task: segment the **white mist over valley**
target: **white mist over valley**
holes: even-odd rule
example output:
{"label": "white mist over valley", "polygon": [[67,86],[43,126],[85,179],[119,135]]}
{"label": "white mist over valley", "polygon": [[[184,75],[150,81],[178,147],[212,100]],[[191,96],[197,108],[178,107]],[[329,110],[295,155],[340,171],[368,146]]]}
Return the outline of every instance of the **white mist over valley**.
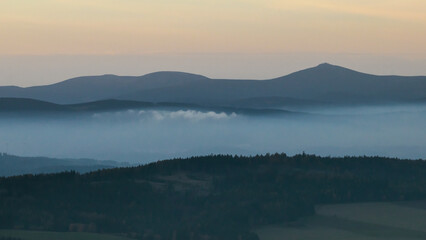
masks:
{"label": "white mist over valley", "polygon": [[368,107],[308,109],[308,114],[254,115],[238,114],[233,112],[205,111],[185,109],[179,110],[128,110],[99,113],[70,115],[59,117],[40,116],[36,118],[12,117],[0,119],[0,151],[23,156],[43,156],[63,158],[88,158],[104,160],[124,161],[134,163],[145,163],[170,158],[212,154],[235,154],[250,155],[279,152],[284,152],[291,155],[303,152],[319,154],[325,156],[366,155],[375,155],[404,158],[417,159],[426,157],[426,106],[420,106]]}

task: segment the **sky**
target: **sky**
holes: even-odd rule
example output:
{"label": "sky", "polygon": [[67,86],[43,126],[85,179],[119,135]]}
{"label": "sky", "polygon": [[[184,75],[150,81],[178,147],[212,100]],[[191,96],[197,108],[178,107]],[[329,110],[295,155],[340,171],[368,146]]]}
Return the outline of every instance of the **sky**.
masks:
{"label": "sky", "polygon": [[73,76],[109,73],[125,75],[140,75],[159,70],[177,70],[198,73],[217,78],[239,78],[262,79],[276,77],[324,62],[328,62],[375,74],[426,75],[426,1],[421,0],[227,0],[33,0],[0,0],[0,84],[25,86],[57,82]]}

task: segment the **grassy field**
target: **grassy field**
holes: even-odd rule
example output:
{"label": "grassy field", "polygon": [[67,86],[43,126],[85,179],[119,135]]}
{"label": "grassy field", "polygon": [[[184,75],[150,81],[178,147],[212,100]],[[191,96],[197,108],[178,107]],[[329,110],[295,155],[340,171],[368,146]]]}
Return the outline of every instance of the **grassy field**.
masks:
{"label": "grassy field", "polygon": [[0,239],[4,237],[11,237],[24,240],[77,240],[75,239],[82,240],[131,240],[128,238],[120,237],[116,236],[100,234],[88,233],[66,232],[65,233],[59,232],[55,232],[33,231],[9,230],[0,230]]}
{"label": "grassy field", "polygon": [[339,240],[343,239],[348,240],[390,240],[394,239],[415,240],[426,239],[426,202],[400,202],[396,203],[371,203],[326,205],[316,207],[317,215],[291,224],[269,226],[256,230],[261,240]]}

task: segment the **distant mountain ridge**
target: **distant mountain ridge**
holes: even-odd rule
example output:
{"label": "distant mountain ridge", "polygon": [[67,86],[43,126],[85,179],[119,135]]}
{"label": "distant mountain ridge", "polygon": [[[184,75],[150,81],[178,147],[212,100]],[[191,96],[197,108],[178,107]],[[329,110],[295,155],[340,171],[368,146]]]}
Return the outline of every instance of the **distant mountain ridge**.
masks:
{"label": "distant mountain ridge", "polygon": [[238,107],[234,107],[204,106],[192,104],[178,103],[170,103],[164,102],[158,103],[135,101],[110,99],[84,103],[74,104],[57,104],[33,99],[21,98],[0,98],[0,113],[4,116],[32,116],[42,114],[48,114],[57,116],[60,114],[90,113],[111,112],[131,110],[163,110],[167,111],[190,110],[194,110],[204,112],[222,112],[231,114],[235,113],[247,115],[270,115],[285,114],[304,115],[307,113],[289,111],[278,109],[261,109]]}
{"label": "distant mountain ridge", "polygon": [[102,169],[122,167],[127,167],[131,165],[127,163],[121,163],[113,161],[102,161],[90,159],[61,159],[42,157],[21,157],[0,152],[0,177],[7,176],[13,176],[27,174],[42,174],[69,171],[74,171],[82,173],[85,173]]}
{"label": "distant mountain ridge", "polygon": [[[206,80],[207,78],[199,75],[176,72],[157,72],[138,77],[120,76],[113,75],[91,76],[80,77],[74,78],[53,84],[42,86],[37,86],[24,88],[13,86],[0,87],[0,97],[27,98],[62,104],[66,104],[81,103],[109,99],[115,98],[123,93],[136,91],[141,88],[146,89],[153,89],[161,87],[185,84],[199,80]],[[169,79],[172,75],[172,80]]]}
{"label": "distant mountain ridge", "polygon": [[[424,103],[426,98],[426,76],[413,77],[393,76],[379,76],[358,72],[345,68],[328,64],[320,64],[320,65],[277,78],[268,80],[239,80],[211,79],[200,75],[178,72],[157,72],[138,77],[131,77],[111,75],[80,77],[71,79],[51,85],[23,88],[11,86],[0,87],[0,97],[28,98],[62,104],[70,104],[112,99],[151,102],[168,102],[198,104],[211,106],[268,107],[279,105],[341,104],[345,105],[358,104],[367,104]],[[256,99],[263,101],[257,102],[252,102]]]}

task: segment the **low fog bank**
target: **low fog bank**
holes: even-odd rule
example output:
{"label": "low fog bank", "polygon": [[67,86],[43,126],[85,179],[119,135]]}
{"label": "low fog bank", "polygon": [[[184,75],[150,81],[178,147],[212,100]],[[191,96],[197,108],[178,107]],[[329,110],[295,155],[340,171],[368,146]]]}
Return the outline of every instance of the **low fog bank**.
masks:
{"label": "low fog bank", "polygon": [[393,104],[379,105],[365,106],[361,105],[357,105],[350,107],[344,106],[322,107],[315,107],[289,108],[284,109],[286,110],[300,110],[308,112],[315,114],[340,115],[366,115],[389,114],[394,114],[415,113],[426,114],[426,103],[424,104],[399,104],[391,105]]}
{"label": "low fog bank", "polygon": [[194,110],[162,111],[148,110],[134,110],[93,114],[87,117],[63,119],[46,118],[30,119],[0,119],[0,151],[23,156],[44,156],[60,158],[86,158],[143,163],[169,158],[211,154],[239,154],[248,155],[279,152],[290,154],[305,152],[321,155],[341,156],[348,155],[375,155],[413,159],[426,158],[426,106],[409,107],[322,109],[317,115],[285,116],[247,116],[234,113],[212,112],[202,112]]}

